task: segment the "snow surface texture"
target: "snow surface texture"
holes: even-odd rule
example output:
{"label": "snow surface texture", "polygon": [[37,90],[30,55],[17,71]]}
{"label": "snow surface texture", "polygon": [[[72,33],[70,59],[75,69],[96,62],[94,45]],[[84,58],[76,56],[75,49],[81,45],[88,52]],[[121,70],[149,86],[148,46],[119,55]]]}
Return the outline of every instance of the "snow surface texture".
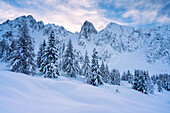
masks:
{"label": "snow surface texture", "polygon": [[135,112],[142,113],[169,113],[170,109],[170,92],[164,91],[164,93],[155,92],[154,95],[148,95],[144,94],[132,89],[130,85],[126,82],[122,82],[122,86],[118,86],[105,84],[99,87],[97,87],[85,84],[80,80],[78,80],[61,76],[57,80],[38,77],[34,77],[23,74],[11,72],[6,68],[6,64],[1,63],[0,66],[0,113],[137,113]]}
{"label": "snow surface texture", "polygon": [[31,15],[23,16],[19,17],[14,20],[8,20],[2,24],[0,24],[0,41],[4,38],[8,39],[10,44],[10,40],[17,38],[18,28],[23,25],[21,23],[24,19],[28,23],[31,36],[35,39],[35,49],[36,53],[41,42],[42,43],[44,39],[47,40],[52,30],[54,30],[55,34],[57,39],[58,37],[61,43],[67,43],[71,37],[73,43],[74,49],[77,49],[77,51],[81,51],[81,55],[84,55],[87,49],[90,59],[92,54],[93,48],[96,48],[99,54],[100,59],[108,63],[108,64],[111,69],[115,68],[119,69],[122,74],[124,70],[125,71],[129,70],[133,73],[134,69],[141,69],[149,71],[150,75],[154,74],[163,73],[170,73],[170,25],[147,27],[149,28],[136,29],[132,27],[126,26],[122,26],[112,22],[107,25],[106,28],[101,31],[97,32],[97,31],[91,22],[85,21],[82,27],[80,32],[72,33],[66,30],[64,27],[51,24],[43,25],[45,24],[41,21],[37,22]]}

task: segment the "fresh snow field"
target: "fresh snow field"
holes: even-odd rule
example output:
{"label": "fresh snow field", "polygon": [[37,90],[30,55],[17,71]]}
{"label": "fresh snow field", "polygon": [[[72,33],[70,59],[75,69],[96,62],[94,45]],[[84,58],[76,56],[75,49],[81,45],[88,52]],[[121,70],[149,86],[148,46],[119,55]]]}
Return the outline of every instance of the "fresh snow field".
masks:
{"label": "fresh snow field", "polygon": [[78,80],[61,76],[57,80],[44,78],[39,76],[35,77],[30,76],[23,74],[11,72],[9,70],[4,63],[0,63],[0,113],[170,113],[170,92],[163,90],[163,93],[158,93],[157,91],[152,95],[147,95],[139,92],[132,89],[131,88],[130,84],[126,83],[127,82],[122,82],[121,86],[116,86],[105,84],[99,87],[97,87],[85,84],[80,80]]}

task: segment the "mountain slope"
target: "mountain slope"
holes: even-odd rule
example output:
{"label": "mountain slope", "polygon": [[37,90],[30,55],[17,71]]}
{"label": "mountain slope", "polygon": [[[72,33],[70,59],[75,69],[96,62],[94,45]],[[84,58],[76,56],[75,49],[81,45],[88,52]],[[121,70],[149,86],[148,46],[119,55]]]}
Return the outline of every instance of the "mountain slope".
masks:
{"label": "mountain slope", "polygon": [[[105,84],[103,86],[97,87],[85,84],[80,81],[70,78],[66,78],[62,76],[55,80],[38,77],[34,77],[23,74],[11,72],[6,69],[5,64],[0,63],[0,67],[0,113],[35,113],[39,112],[44,113],[63,113],[67,112],[72,113],[105,113],[134,113],[138,112],[139,113],[169,113],[170,99],[170,93],[166,91],[163,93],[154,92],[156,93],[153,95],[147,95],[134,90],[125,82],[122,83],[122,86],[112,86]],[[118,92],[115,91],[118,90]]]}
{"label": "mountain slope", "polygon": [[170,42],[170,25],[162,26],[155,26],[146,28],[136,29],[132,27],[126,26],[122,26],[112,22],[107,25],[106,28],[98,32],[95,28],[91,22],[85,21],[82,27],[80,32],[72,33],[66,30],[64,27],[51,24],[43,25],[45,24],[41,21],[37,22],[31,15],[23,16],[19,17],[14,20],[8,20],[2,24],[0,24],[0,40],[5,39],[10,43],[12,39],[17,39],[18,31],[18,27],[22,26],[21,22],[25,21],[28,23],[30,34],[35,40],[35,52],[37,53],[39,45],[44,39],[47,40],[49,35],[53,29],[56,36],[60,41],[60,45],[66,45],[69,39],[72,39],[74,49],[76,49],[80,57],[85,54],[86,49],[90,57],[92,54],[93,48],[96,48],[99,54],[99,58],[109,65],[110,69],[117,68],[122,72],[129,70],[132,72],[136,69],[141,69],[148,70],[151,74],[164,73],[170,73]]}

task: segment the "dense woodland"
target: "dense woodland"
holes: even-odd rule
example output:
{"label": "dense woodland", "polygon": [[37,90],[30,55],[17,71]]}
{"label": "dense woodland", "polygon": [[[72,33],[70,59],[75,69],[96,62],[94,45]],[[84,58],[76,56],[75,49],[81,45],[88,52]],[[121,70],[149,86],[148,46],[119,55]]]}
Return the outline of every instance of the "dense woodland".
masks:
{"label": "dense woodland", "polygon": [[[9,63],[11,67],[11,71],[15,72],[22,73],[29,75],[36,75],[36,68],[40,71],[45,78],[52,78],[56,79],[60,76],[66,76],[75,78],[78,76],[83,76],[85,83],[96,86],[98,86],[106,83],[112,85],[121,85],[121,81],[128,81],[128,83],[132,85],[132,89],[139,91],[145,94],[153,94],[155,89],[159,91],[159,92],[163,92],[163,89],[170,91],[170,75],[168,74],[149,75],[149,72],[147,71],[136,69],[133,74],[129,71],[125,72],[121,75],[118,69],[114,69],[114,67],[108,67],[107,63],[100,61],[97,50],[94,47],[92,56],[89,56],[87,50],[83,58],[79,58],[76,54],[76,48],[73,46],[71,38],[68,43],[61,44],[57,37],[53,31],[51,32],[47,42],[44,40],[41,44],[38,52],[35,56],[34,49],[34,37],[31,37],[26,23],[23,23],[23,26],[19,28],[19,34],[17,39],[11,41],[10,45],[4,37],[0,43],[0,55],[1,61]],[[100,66],[99,62],[102,62]],[[11,34],[6,34],[9,35]]]}

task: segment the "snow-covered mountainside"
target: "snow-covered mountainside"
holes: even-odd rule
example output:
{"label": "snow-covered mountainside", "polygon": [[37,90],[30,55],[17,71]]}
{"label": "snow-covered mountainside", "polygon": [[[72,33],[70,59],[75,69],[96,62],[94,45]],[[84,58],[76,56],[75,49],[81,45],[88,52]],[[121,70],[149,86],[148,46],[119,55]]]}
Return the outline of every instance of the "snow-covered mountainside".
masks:
{"label": "snow-covered mountainside", "polygon": [[122,82],[121,86],[104,84],[104,85],[97,87],[91,85],[85,84],[80,80],[77,80],[72,78],[68,78],[61,76],[57,79],[49,79],[40,77],[30,76],[24,74],[11,72],[7,69],[6,64],[0,62],[0,113],[67,113],[65,112],[74,113],[137,113],[135,112],[142,113],[169,113],[170,99],[170,92],[163,90],[164,93],[155,91],[154,95],[147,95],[132,89],[131,90],[131,85],[126,82]]}
{"label": "snow-covered mountainside", "polygon": [[18,30],[19,27],[22,26],[22,21],[26,21],[28,23],[31,36],[35,38],[35,51],[37,52],[40,44],[44,39],[48,40],[47,39],[52,30],[55,32],[56,36],[62,44],[67,44],[67,42],[71,37],[73,44],[74,48],[82,52],[78,54],[84,55],[86,49],[91,56],[93,48],[96,48],[100,55],[100,59],[108,63],[110,68],[117,68],[121,72],[129,70],[133,72],[135,68],[136,69],[141,69],[148,70],[151,74],[158,73],[170,73],[170,25],[146,28],[136,29],[132,27],[126,26],[122,26],[112,22],[107,25],[106,28],[98,32],[95,28],[91,22],[85,21],[79,33],[72,33],[66,30],[64,27],[51,24],[43,25],[45,24],[41,21],[38,22],[30,15],[24,16],[19,17],[14,20],[8,20],[0,25],[0,41],[4,38],[10,43],[12,39],[17,38]]}

